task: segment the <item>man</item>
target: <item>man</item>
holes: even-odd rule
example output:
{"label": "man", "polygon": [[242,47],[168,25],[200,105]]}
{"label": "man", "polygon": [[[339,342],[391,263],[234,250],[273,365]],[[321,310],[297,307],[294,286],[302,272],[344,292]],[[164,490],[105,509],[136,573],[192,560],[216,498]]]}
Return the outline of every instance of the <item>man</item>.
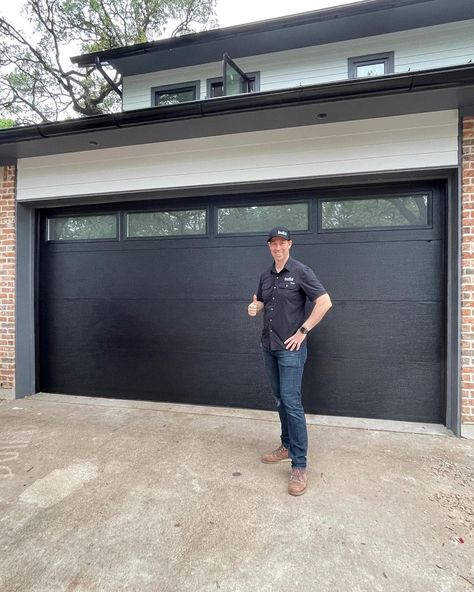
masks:
{"label": "man", "polygon": [[[261,274],[257,293],[248,307],[248,314],[253,317],[264,311],[264,323],[262,335],[262,344],[265,366],[269,376],[281,423],[281,444],[277,449],[262,457],[262,462],[272,464],[291,460],[292,469],[287,492],[292,495],[302,495],[307,487],[307,450],[308,442],[305,416],[301,398],[301,386],[304,366],[307,356],[306,338],[308,333],[320,322],[332,305],[330,298],[312,270],[302,263],[290,257],[292,243],[289,230],[283,226],[270,230],[267,242],[275,264]],[[305,307],[307,298],[315,304],[311,314],[305,319]]]}

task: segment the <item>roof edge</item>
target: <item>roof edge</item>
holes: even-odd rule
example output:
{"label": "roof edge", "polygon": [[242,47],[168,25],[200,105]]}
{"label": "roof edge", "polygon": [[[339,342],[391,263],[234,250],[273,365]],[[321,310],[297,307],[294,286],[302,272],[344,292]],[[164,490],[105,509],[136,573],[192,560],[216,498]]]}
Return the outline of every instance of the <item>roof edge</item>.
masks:
{"label": "roof edge", "polygon": [[302,104],[346,100],[379,96],[474,85],[474,64],[361,79],[349,79],[325,84],[313,85],[241,95],[196,101],[176,105],[153,107],[36,125],[0,130],[0,144],[12,144],[89,132],[206,117],[226,114],[261,110]]}
{"label": "roof edge", "polygon": [[266,32],[300,25],[337,19],[363,14],[382,11],[388,9],[427,3],[433,0],[363,0],[358,2],[329,7],[318,10],[289,15],[258,21],[184,35],[178,37],[161,39],[156,41],[121,47],[71,57],[71,62],[83,67],[95,65],[96,58],[103,61],[147,53],[154,51],[173,49],[179,47],[209,42],[254,33]]}

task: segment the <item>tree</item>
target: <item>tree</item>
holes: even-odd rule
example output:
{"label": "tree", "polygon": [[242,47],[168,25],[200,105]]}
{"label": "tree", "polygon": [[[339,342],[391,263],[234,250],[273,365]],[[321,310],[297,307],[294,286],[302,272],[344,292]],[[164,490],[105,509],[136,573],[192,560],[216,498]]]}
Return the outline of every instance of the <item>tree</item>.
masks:
{"label": "tree", "polygon": [[15,122],[13,120],[9,119],[0,118],[0,129],[10,128],[14,126],[15,124]]}
{"label": "tree", "polygon": [[[25,15],[30,24],[31,32],[27,34],[0,15],[0,111],[15,120],[17,124],[41,123],[66,117],[73,111],[81,115],[93,115],[116,110],[119,103],[117,94],[94,68],[73,68],[65,54],[87,53],[156,40],[171,23],[175,26],[172,36],[188,33],[197,28],[209,28],[217,25],[213,17],[216,0],[25,0]],[[107,72],[112,80],[119,85],[121,81],[118,73],[108,67]]]}

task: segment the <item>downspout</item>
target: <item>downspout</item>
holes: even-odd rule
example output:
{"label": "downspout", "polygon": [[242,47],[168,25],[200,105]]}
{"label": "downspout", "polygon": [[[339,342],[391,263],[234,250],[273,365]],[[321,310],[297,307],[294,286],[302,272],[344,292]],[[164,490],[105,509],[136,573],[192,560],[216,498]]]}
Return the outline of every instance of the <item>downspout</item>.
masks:
{"label": "downspout", "polygon": [[117,94],[122,98],[122,91],[118,86],[110,77],[104,69],[101,62],[99,57],[97,56],[95,59],[95,65],[97,69],[102,75],[106,81]]}

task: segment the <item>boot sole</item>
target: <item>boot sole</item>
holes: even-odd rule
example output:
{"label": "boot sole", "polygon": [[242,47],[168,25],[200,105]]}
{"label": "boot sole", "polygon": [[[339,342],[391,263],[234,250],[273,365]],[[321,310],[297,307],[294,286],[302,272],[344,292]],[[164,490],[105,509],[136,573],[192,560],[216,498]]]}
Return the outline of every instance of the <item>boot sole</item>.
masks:
{"label": "boot sole", "polygon": [[306,488],[299,492],[292,492],[288,491],[289,495],[295,496],[299,496],[304,494],[306,492],[307,488]]}
{"label": "boot sole", "polygon": [[284,459],[275,461],[270,461],[261,459],[261,462],[265,464],[278,464],[286,462],[291,462],[291,460],[289,457],[288,459]]}

